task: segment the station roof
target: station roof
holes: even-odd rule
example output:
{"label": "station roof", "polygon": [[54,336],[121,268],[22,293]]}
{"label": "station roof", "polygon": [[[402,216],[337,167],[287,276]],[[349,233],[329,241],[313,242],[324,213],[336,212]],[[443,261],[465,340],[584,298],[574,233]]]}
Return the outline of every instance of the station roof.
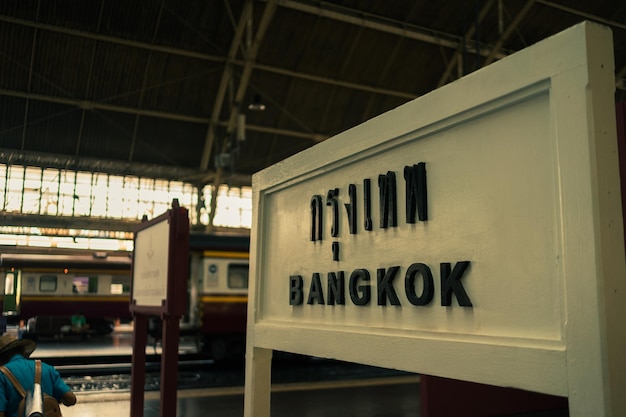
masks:
{"label": "station roof", "polygon": [[[0,163],[40,166],[188,181],[200,185],[218,183],[249,186],[252,174],[313,145],[584,20],[596,21],[613,29],[616,69],[616,101],[626,99],[626,2],[619,0],[458,0],[454,1],[378,0],[341,0],[330,2],[307,0],[147,0],[125,1],[23,0],[0,2]],[[264,104],[264,110],[255,109],[254,104]]]}

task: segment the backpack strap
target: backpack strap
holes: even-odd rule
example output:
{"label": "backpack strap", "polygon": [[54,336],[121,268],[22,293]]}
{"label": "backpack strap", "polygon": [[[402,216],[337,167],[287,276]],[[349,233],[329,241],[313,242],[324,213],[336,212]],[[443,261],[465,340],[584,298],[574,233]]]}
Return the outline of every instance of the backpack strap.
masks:
{"label": "backpack strap", "polygon": [[25,399],[26,393],[24,389],[12,372],[7,368],[4,366],[0,366],[0,370],[9,380],[14,386],[20,395]]}
{"label": "backpack strap", "polygon": [[35,363],[35,378],[34,382],[37,383],[41,384],[41,375],[42,369],[41,360],[36,360]]}

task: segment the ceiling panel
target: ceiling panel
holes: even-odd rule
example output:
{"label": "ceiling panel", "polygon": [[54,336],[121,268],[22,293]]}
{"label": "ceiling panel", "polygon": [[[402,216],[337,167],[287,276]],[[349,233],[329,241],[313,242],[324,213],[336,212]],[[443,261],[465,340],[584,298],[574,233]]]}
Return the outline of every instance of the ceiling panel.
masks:
{"label": "ceiling panel", "polygon": [[[616,71],[616,101],[626,99],[626,3],[614,1],[585,1],[509,0],[415,1],[345,0],[330,2],[307,0],[187,0],[139,0],[131,2],[51,0],[0,1],[0,162],[28,161],[63,168],[73,166],[99,171],[210,183],[215,177],[230,184],[248,184],[252,174],[318,142],[431,91],[485,65],[490,54],[497,60],[586,19],[608,25],[614,32]],[[245,142],[236,141],[237,114],[246,115]],[[263,112],[248,109],[257,96],[266,105]]]}

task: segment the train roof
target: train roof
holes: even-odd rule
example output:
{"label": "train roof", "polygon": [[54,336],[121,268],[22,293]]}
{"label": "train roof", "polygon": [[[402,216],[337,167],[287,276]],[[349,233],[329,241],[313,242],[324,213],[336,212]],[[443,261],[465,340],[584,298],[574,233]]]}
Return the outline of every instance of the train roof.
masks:
{"label": "train roof", "polygon": [[210,234],[199,232],[190,232],[190,236],[189,249],[197,251],[200,250],[212,250],[235,251],[248,252],[250,245],[250,238],[249,234],[235,234],[231,235],[225,234]]}
{"label": "train roof", "polygon": [[89,268],[126,269],[130,269],[131,263],[131,252],[116,251],[112,252],[87,250],[77,250],[57,248],[35,248],[8,246],[0,246],[0,266],[9,268],[32,267]]}
{"label": "train roof", "polygon": [[[112,269],[130,269],[132,262],[132,252],[118,251],[98,251],[82,249],[50,248],[41,247],[5,246],[0,245],[0,266],[5,268],[18,267],[58,267],[87,268],[100,267]],[[209,234],[201,232],[190,232],[189,251],[205,251],[209,250],[241,252],[249,252],[250,238],[248,234]]]}

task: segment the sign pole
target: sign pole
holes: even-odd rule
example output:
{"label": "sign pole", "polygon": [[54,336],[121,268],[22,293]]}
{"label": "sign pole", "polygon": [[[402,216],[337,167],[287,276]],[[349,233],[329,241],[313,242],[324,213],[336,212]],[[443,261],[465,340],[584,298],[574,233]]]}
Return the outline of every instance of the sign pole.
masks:
{"label": "sign pole", "polygon": [[162,335],[161,382],[160,386],[161,394],[161,403],[160,416],[163,417],[175,416],[177,403],[177,384],[179,333],[179,324],[180,316],[165,316],[163,320]]}
{"label": "sign pole", "polygon": [[144,400],[145,378],[145,363],[146,355],[145,351],[147,342],[147,317],[141,314],[137,314],[133,316],[134,325],[133,340],[133,358],[131,372],[131,416],[136,417],[143,417],[144,413]]}
{"label": "sign pole", "polygon": [[249,345],[247,349],[246,357],[245,388],[244,417],[270,417],[271,386],[271,364],[273,351],[270,349],[264,349]]}
{"label": "sign pole", "polygon": [[179,321],[186,310],[186,301],[188,270],[189,227],[188,210],[179,206],[178,199],[173,199],[172,209],[152,220],[142,222],[135,232],[135,242],[133,256],[132,285],[130,309],[135,320],[131,399],[131,416],[136,417],[143,417],[145,373],[145,365],[148,316],[159,316],[162,320],[162,336],[161,381],[160,385],[161,399],[160,416],[175,417],[177,408],[177,384],[179,329]]}

